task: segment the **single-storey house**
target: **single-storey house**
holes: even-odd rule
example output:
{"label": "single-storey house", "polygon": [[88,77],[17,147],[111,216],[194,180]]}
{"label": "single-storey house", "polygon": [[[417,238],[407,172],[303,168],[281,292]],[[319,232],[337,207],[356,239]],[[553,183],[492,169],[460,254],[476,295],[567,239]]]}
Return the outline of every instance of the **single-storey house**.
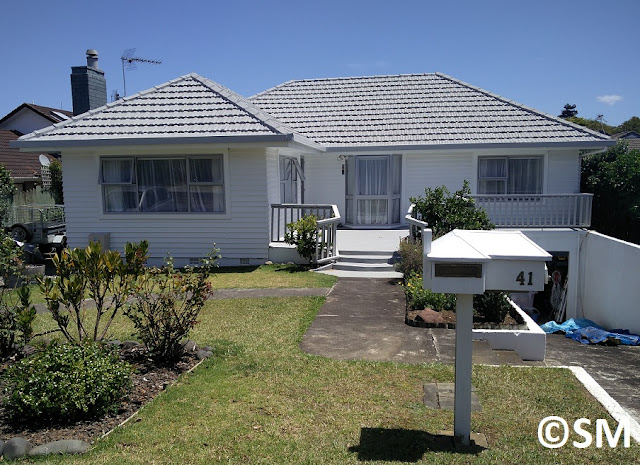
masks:
{"label": "single-storey house", "polygon": [[[313,211],[327,220],[322,238],[332,242],[337,223],[346,228],[406,228],[410,197],[423,195],[425,187],[445,186],[456,191],[467,180],[477,203],[487,210],[497,227],[522,229],[544,249],[577,255],[580,246],[574,232],[590,225],[591,195],[579,193],[581,155],[603,150],[614,143],[607,136],[542,113],[440,73],[419,74],[302,80],[290,81],[246,99],[224,86],[191,73],[22,137],[13,144],[25,151],[57,152],[62,154],[68,245],[80,248],[96,238],[119,250],[128,241],[149,240],[151,254],[158,262],[170,252],[179,266],[199,259],[215,243],[223,255],[221,265],[260,264],[271,258],[290,218]],[[335,260],[340,251],[328,243],[318,261]],[[569,308],[577,306],[577,283],[568,289]],[[569,264],[569,274],[577,274],[579,262]]]}
{"label": "single-storey house", "polygon": [[31,132],[71,118],[73,113],[63,110],[34,104],[24,103],[0,119],[0,164],[10,171],[17,191],[27,191],[46,181],[48,170],[42,166],[39,155],[44,155],[49,159],[53,158],[47,154],[35,153],[23,153],[9,145],[21,136]]}

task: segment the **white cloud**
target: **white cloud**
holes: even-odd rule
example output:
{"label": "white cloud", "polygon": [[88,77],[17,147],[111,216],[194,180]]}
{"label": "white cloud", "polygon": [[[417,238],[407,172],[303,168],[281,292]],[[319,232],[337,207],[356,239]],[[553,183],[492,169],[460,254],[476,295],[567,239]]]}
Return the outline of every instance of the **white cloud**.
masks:
{"label": "white cloud", "polygon": [[618,95],[603,95],[597,97],[597,100],[602,103],[612,106],[614,105],[623,99],[622,96]]}

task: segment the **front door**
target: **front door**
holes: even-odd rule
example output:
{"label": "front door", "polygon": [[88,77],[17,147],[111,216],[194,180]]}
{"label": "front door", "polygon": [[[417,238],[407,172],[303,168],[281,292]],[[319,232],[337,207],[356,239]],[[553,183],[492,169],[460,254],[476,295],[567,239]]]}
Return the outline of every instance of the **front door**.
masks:
{"label": "front door", "polygon": [[364,155],[362,156],[349,156],[346,160],[346,223],[360,226],[391,225],[400,224],[401,167],[401,155],[378,155],[374,156]]}

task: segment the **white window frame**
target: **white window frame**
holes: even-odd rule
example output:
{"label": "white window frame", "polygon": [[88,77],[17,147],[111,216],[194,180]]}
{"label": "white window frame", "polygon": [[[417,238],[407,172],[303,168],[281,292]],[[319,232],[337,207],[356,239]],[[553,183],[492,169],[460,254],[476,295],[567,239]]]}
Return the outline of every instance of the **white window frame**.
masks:
{"label": "white window frame", "polygon": [[[480,195],[495,195],[482,192],[481,186],[483,181],[502,181],[504,184],[504,194],[495,194],[498,195],[536,195],[543,194],[545,189],[544,183],[545,175],[545,157],[542,155],[522,155],[520,156],[479,156],[477,164],[477,193]],[[539,182],[540,188],[540,192],[533,192],[521,194],[516,194],[508,192],[509,186],[509,161],[516,159],[534,159],[540,161],[540,178]],[[505,160],[505,175],[498,177],[481,177],[480,172],[480,164],[481,160],[491,160]]]}
{"label": "white window frame", "polygon": [[[98,184],[101,185],[102,213],[106,215],[127,215],[132,214],[155,215],[212,215],[229,218],[229,194],[228,171],[228,161],[224,153],[217,153],[213,154],[168,156],[99,156]],[[140,198],[137,175],[138,161],[147,160],[184,160],[186,176],[186,190],[188,210],[175,212],[167,211],[158,212],[150,211],[140,211]],[[224,207],[223,211],[210,212],[192,211],[191,198],[191,186],[207,186],[222,187],[224,199],[223,203]],[[136,209],[125,211],[106,211],[105,188],[110,186],[131,186],[135,192],[136,200]],[[191,171],[190,159],[213,159],[220,158],[222,173],[222,182],[213,182],[191,181]],[[132,161],[131,167],[130,182],[110,182],[104,181],[103,170],[103,160],[116,161]]]}

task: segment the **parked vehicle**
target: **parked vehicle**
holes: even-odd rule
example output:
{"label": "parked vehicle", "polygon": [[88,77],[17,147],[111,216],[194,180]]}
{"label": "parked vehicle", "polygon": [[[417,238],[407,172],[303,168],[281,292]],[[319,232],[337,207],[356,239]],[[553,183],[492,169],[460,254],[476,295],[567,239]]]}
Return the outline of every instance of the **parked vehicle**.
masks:
{"label": "parked vehicle", "polygon": [[40,246],[50,246],[54,248],[63,248],[66,244],[66,230],[64,205],[18,205],[11,208],[8,216],[2,225],[9,234],[18,242],[34,244]]}

